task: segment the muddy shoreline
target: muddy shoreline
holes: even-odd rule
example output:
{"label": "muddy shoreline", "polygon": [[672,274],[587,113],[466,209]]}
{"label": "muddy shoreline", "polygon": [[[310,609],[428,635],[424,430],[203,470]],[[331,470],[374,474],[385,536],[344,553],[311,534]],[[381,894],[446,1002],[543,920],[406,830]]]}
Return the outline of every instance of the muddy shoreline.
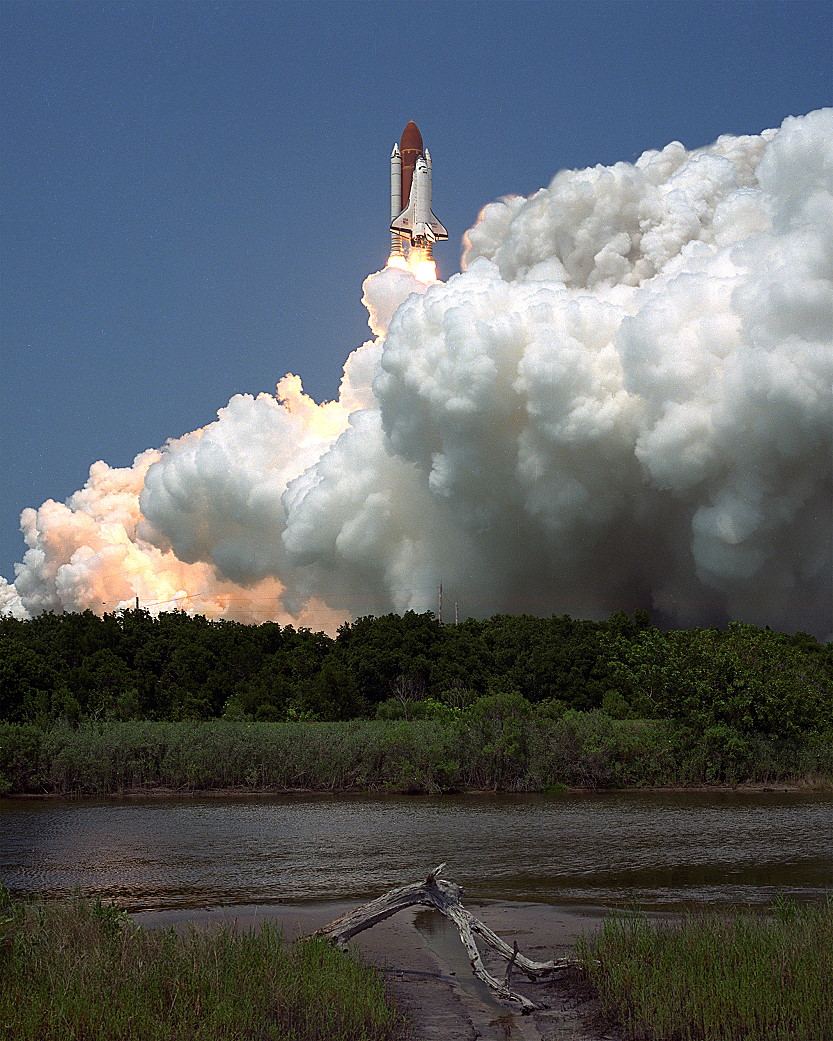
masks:
{"label": "muddy shoreline", "polygon": [[203,789],[158,787],[124,789],[114,792],[68,792],[6,793],[1,798],[12,800],[78,800],[199,798],[216,799],[241,797],[264,798],[279,796],[296,796],[392,795],[417,799],[460,795],[492,797],[496,795],[531,795],[573,793],[642,793],[651,794],[674,793],[738,793],[743,794],[770,793],[833,792],[833,778],[814,778],[813,783],[749,783],[681,786],[677,785],[612,788],[570,787],[559,788],[557,792],[533,791],[509,792],[499,789],[468,789],[434,793],[404,792],[365,788],[333,789],[228,787]]}
{"label": "muddy shoreline", "polygon": [[[530,984],[520,973],[513,973],[513,987],[547,1008],[525,1016],[501,1004],[481,982],[475,979],[454,927],[435,911],[410,908],[355,937],[350,948],[381,971],[394,1001],[409,1015],[413,1025],[412,1041],[613,1041],[618,1036],[600,1020],[595,998],[577,969],[559,973],[549,982]],[[465,905],[510,943],[516,939],[521,950],[538,961],[568,955],[579,935],[597,930],[602,912],[529,903],[490,901]],[[224,924],[240,928],[255,928],[267,920],[280,927],[288,941],[310,934],[355,905],[349,901],[323,903],[267,905],[134,912],[134,920],[145,927],[209,928]],[[484,961],[502,979],[506,965],[484,950]]]}

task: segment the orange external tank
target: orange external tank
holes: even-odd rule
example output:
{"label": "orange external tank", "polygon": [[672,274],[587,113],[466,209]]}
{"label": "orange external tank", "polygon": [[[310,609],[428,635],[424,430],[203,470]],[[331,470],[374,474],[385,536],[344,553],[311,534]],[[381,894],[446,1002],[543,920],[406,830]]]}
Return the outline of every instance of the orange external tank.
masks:
{"label": "orange external tank", "polygon": [[400,149],[402,162],[401,185],[401,209],[405,209],[408,205],[414,168],[417,160],[423,153],[423,144],[421,134],[415,122],[409,121],[402,134],[400,142]]}

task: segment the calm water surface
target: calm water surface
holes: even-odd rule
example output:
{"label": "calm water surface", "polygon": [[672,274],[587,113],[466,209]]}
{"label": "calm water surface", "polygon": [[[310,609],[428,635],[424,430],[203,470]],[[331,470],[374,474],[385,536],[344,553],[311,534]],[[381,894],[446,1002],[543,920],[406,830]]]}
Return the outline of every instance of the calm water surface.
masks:
{"label": "calm water surface", "polygon": [[800,900],[821,899],[833,886],[833,795],[809,793],[565,793],[556,795],[407,797],[387,796],[289,796],[128,800],[38,801],[0,800],[0,879],[12,890],[63,896],[75,890],[113,900],[133,910],[361,899],[419,878],[443,860],[449,863],[445,874],[464,885],[470,897],[600,907],[636,904],[668,911],[690,902],[760,904],[782,893]]}

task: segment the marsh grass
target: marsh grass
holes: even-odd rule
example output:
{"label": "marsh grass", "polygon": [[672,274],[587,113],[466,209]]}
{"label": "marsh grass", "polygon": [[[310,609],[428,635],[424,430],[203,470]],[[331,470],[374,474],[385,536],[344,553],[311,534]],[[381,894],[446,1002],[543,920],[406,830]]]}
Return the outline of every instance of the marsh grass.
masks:
{"label": "marsh grass", "polygon": [[267,790],[437,792],[463,790],[543,791],[554,787],[611,788],[718,783],[815,783],[829,788],[833,774],[833,735],[809,735],[802,741],[748,740],[741,760],[666,720],[616,720],[601,712],[567,712],[555,720],[527,709],[527,713],[490,715],[473,711],[448,720],[355,720],[343,722],[246,722],[223,720],[196,722],[132,721],[57,725],[45,731],[28,724],[0,724],[0,795],[31,792],[67,795],[102,795],[162,788],[185,791],[216,789]]}
{"label": "marsh grass", "polygon": [[279,931],[267,924],[257,931],[211,930],[178,935],[173,931],[144,931],[116,908],[80,899],[58,903],[13,903],[5,895],[0,910],[0,1036],[17,1041],[183,1041],[392,1041],[405,1036],[405,1022],[388,1002],[379,975],[321,939],[285,944]]}
{"label": "marsh grass", "polygon": [[600,994],[604,1014],[623,1028],[628,1041],[831,1041],[833,1031],[833,900],[823,905],[800,906],[780,901],[769,916],[741,911],[730,913],[707,911],[690,914],[678,923],[650,923],[643,914],[629,913],[608,918],[596,939],[582,939],[577,950],[588,976]]}

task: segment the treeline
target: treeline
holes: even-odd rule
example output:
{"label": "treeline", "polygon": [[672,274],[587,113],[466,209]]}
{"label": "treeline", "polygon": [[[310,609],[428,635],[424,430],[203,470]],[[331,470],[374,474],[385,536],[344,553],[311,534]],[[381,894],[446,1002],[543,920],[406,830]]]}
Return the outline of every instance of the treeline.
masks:
{"label": "treeline", "polygon": [[553,720],[570,711],[603,711],[609,718],[674,720],[703,732],[711,728],[781,739],[833,729],[833,647],[802,633],[789,635],[734,622],[726,629],[697,629],[663,632],[652,625],[648,612],[616,613],[607,621],[498,615],[486,620],[443,626],[429,613],[365,617],[341,626],[336,637],[270,622],[255,626],[176,613],[153,615],[143,609],[98,616],[92,613],[44,614],[28,621],[0,617],[0,720],[47,728],[57,723],[213,720],[257,721],[446,718],[488,696],[520,697]]}

